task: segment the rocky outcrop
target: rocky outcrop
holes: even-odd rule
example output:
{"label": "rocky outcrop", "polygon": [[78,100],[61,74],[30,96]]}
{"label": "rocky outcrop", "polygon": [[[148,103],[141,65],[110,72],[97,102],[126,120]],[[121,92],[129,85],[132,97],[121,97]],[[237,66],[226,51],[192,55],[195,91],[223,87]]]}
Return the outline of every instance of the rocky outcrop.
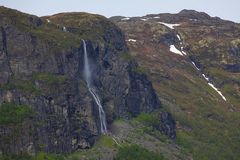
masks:
{"label": "rocky outcrop", "polygon": [[161,121],[160,125],[158,129],[162,132],[169,137],[173,139],[176,138],[176,134],[175,130],[176,126],[175,122],[170,113],[164,112],[161,115]]}
{"label": "rocky outcrop", "polygon": [[[24,105],[32,110],[32,114],[22,118],[20,122],[16,123],[10,120],[0,121],[0,153],[5,154],[17,154],[25,152],[32,154],[40,151],[57,153],[70,152],[79,149],[88,149],[94,144],[96,139],[100,134],[97,106],[87,89],[86,84],[83,79],[83,45],[80,39],[85,39],[87,44],[87,48],[91,65],[93,78],[93,85],[100,96],[107,115],[107,121],[109,125],[116,117],[129,118],[136,116],[141,112],[150,112],[162,106],[157,96],[146,76],[134,71],[137,66],[136,62],[130,59],[123,58],[128,51],[123,35],[119,28],[102,16],[80,13],[59,14],[49,17],[44,17],[41,19],[35,16],[25,14],[2,7],[0,9],[0,24],[1,28],[0,37],[0,105],[10,104],[15,108]],[[6,111],[0,110],[1,115]],[[26,115],[11,111],[15,114]]]}

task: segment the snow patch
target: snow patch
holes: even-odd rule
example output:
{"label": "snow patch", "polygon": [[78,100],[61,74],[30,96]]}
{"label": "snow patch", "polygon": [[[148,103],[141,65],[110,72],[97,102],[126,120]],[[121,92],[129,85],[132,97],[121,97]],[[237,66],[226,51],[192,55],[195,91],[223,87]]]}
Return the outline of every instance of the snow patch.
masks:
{"label": "snow patch", "polygon": [[212,83],[208,82],[208,85],[212,87],[222,98],[225,102],[226,100],[226,99],[224,95],[215,87]]}
{"label": "snow patch", "polygon": [[145,21],[149,20],[147,19],[149,18],[143,18],[140,20]]}
{"label": "snow patch", "polygon": [[48,19],[45,20],[49,23],[52,22]]}
{"label": "snow patch", "polygon": [[65,26],[63,26],[63,31],[66,32],[67,32],[67,30]]}
{"label": "snow patch", "polygon": [[172,24],[161,22],[157,22],[160,24],[162,24],[166,26],[171,29],[174,29],[174,27],[179,26],[181,25],[179,24]]}
{"label": "snow patch", "polygon": [[161,17],[157,16],[155,17],[153,18],[155,19],[159,19]]}
{"label": "snow patch", "polygon": [[136,42],[136,40],[134,39],[128,39],[128,42]]}
{"label": "snow patch", "polygon": [[130,20],[130,18],[129,17],[126,17],[121,19],[123,21]]}
{"label": "snow patch", "polygon": [[200,70],[193,61],[191,62],[196,69],[200,71]]}
{"label": "snow patch", "polygon": [[177,33],[177,37],[180,42],[181,40],[179,33],[178,35]]}
{"label": "snow patch", "polygon": [[203,76],[205,80],[209,81],[209,78],[204,74],[201,75]]}
{"label": "snow patch", "polygon": [[201,75],[208,81],[208,85],[212,87],[222,98],[225,102],[226,100],[226,99],[224,95],[211,83],[209,82],[209,78],[204,74]]}
{"label": "snow patch", "polygon": [[170,45],[170,51],[176,54],[182,55],[183,57],[183,53],[177,49],[174,45]]}
{"label": "snow patch", "polygon": [[199,20],[195,19],[188,19],[191,21],[195,21],[195,22]]}
{"label": "snow patch", "polygon": [[187,53],[186,52],[182,50],[181,52],[185,55],[187,55]]}

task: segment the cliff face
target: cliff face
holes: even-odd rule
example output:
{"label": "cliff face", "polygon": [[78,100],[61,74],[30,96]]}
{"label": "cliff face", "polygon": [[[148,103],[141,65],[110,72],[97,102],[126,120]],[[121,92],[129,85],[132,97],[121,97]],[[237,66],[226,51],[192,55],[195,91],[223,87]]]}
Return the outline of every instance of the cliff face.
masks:
{"label": "cliff face", "polygon": [[[136,62],[129,57],[128,51],[123,34],[119,28],[105,18],[101,16],[82,13],[67,13],[55,15],[48,17],[39,18],[35,16],[25,14],[2,7],[0,9],[0,54],[0,113],[2,117],[0,120],[0,153],[5,154],[17,154],[25,152],[32,154],[40,151],[60,153],[89,148],[94,144],[96,139],[100,134],[98,109],[86,86],[83,76],[83,57],[84,53],[83,48],[82,39],[86,40],[89,59],[91,64],[93,78],[93,85],[100,97],[106,114],[108,125],[115,119],[120,117],[128,119],[137,115],[141,112],[152,112],[153,110],[161,107],[160,102],[153,88],[151,83],[141,71]],[[174,122],[169,115],[169,118],[165,119],[160,129],[171,137],[175,137],[174,126]],[[169,129],[173,132],[165,132],[165,128]]]}

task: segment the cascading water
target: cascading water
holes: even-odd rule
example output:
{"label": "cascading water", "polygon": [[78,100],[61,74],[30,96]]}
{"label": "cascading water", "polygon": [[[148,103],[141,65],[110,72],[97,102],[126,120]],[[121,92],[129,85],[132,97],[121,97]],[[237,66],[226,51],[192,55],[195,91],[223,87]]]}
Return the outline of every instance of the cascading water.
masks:
{"label": "cascading water", "polygon": [[98,107],[99,111],[99,117],[100,121],[101,133],[106,134],[107,132],[106,122],[106,118],[105,113],[101,104],[100,98],[99,97],[96,92],[92,86],[91,81],[91,72],[89,64],[87,51],[86,44],[84,40],[82,40],[84,47],[84,75],[87,85],[89,91],[93,97]]}

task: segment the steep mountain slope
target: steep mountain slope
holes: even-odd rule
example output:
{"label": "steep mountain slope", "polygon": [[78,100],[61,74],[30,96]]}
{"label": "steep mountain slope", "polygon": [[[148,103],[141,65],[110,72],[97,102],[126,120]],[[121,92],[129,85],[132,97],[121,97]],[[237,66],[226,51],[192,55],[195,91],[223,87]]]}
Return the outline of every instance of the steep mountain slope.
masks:
{"label": "steep mountain slope", "polygon": [[[84,13],[64,13],[42,18],[26,14],[10,9],[4,7],[0,7],[0,97],[0,155],[27,154],[34,155],[40,152],[55,153],[64,153],[79,150],[88,149],[93,146],[101,134],[98,108],[93,98],[89,92],[83,77],[84,51],[82,40],[83,38],[86,42],[89,60],[91,64],[92,80],[94,89],[100,98],[107,116],[107,122],[109,126],[115,119],[120,118],[129,119],[138,115],[142,112],[148,113],[161,108],[161,104],[153,88],[151,83],[146,76],[138,72],[139,68],[135,61],[126,59],[124,57],[128,51],[123,35],[120,29],[107,19],[101,16]],[[163,112],[159,113],[157,121],[159,122],[158,130],[165,134],[171,138],[175,138],[175,124],[170,114]]]}
{"label": "steep mountain slope", "polygon": [[239,136],[240,132],[239,128],[240,124],[239,118],[240,96],[240,78],[239,65],[240,45],[239,43],[240,25],[229,21],[225,21],[218,18],[213,18],[204,13],[188,10],[184,10],[177,14],[165,14],[147,15],[143,17],[113,17],[110,19],[121,28],[125,32],[126,40],[130,49],[130,55],[139,63],[142,70],[150,79],[162,102],[164,108],[172,113],[177,122],[177,143],[182,147],[183,152],[191,154],[193,159],[239,159]]}

